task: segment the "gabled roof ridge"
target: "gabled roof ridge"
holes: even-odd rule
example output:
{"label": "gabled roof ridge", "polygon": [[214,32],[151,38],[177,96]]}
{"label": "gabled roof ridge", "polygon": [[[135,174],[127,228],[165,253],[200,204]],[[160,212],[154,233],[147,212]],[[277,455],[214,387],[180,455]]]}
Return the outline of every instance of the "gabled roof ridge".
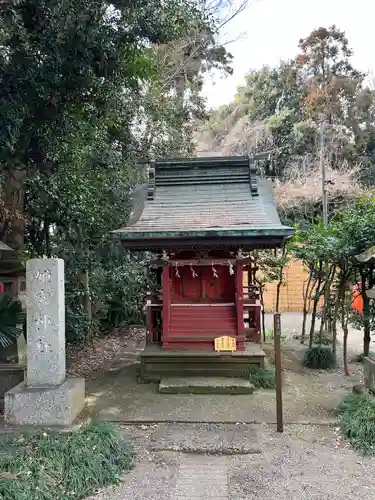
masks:
{"label": "gabled roof ridge", "polygon": [[258,196],[258,190],[256,174],[256,163],[254,157],[248,155],[244,156],[218,157],[192,158],[160,159],[150,163],[149,169],[148,200],[153,200],[157,194],[157,186],[171,186],[186,185],[188,190],[190,185],[194,185],[235,184],[248,184],[252,196]]}

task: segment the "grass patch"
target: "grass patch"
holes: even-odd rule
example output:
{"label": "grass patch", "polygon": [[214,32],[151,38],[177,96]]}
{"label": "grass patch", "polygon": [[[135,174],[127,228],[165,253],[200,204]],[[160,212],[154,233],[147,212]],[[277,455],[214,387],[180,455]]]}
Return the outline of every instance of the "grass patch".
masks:
{"label": "grass patch", "polygon": [[72,433],[66,434],[41,432],[34,435],[19,435],[8,438],[2,444],[0,452],[0,499],[13,500],[73,500],[84,499],[102,487],[119,483],[123,472],[132,468],[133,454],[129,445],[115,426],[105,423],[91,423]]}
{"label": "grass patch", "polygon": [[368,395],[360,395],[348,394],[344,399],[340,407],[341,421],[342,429],[345,436],[351,443],[355,450],[365,455],[373,455],[375,452],[375,400]]}
{"label": "grass patch", "polygon": [[256,388],[271,389],[276,387],[275,368],[270,366],[266,368],[251,368],[248,373],[249,380]]}
{"label": "grass patch", "polygon": [[313,346],[312,348],[308,348],[304,355],[303,364],[305,366],[312,369],[330,369],[336,367],[336,360],[332,350],[328,347],[323,346],[319,345],[320,346]]}

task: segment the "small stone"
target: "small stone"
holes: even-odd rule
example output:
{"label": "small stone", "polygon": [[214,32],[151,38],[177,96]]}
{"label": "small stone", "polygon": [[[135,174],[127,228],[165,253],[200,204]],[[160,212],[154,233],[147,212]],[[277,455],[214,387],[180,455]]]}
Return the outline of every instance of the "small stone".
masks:
{"label": "small stone", "polygon": [[352,390],[354,394],[360,395],[365,393],[366,392],[366,388],[364,384],[355,384]]}

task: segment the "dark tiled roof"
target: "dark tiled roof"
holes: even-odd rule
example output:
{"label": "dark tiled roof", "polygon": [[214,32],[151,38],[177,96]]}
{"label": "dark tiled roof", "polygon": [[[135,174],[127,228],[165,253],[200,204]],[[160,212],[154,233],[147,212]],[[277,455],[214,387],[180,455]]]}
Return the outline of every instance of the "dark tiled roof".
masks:
{"label": "dark tiled roof", "polygon": [[264,235],[275,233],[286,236],[292,231],[281,224],[273,199],[272,186],[267,180],[256,178],[251,160],[246,157],[228,157],[226,158],[208,158],[193,160],[178,160],[166,162],[155,162],[150,178],[150,184],[141,186],[136,190],[131,217],[127,227],[114,231],[113,234],[123,238],[148,238],[173,236],[178,238],[181,232],[192,236],[213,233],[219,236],[229,232],[249,236],[258,232]]}

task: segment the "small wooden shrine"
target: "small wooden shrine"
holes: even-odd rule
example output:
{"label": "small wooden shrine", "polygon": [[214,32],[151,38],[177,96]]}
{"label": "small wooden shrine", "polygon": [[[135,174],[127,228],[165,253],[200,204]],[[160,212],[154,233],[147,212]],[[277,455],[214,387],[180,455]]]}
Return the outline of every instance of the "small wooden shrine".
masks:
{"label": "small wooden shrine", "polygon": [[[253,280],[254,262],[251,252],[255,249],[281,247],[294,230],[281,224],[273,201],[272,184],[256,177],[256,157],[217,157],[207,158],[159,160],[149,164],[149,183],[136,189],[129,226],[112,232],[125,248],[137,251],[150,250],[154,256],[151,262],[150,288],[147,300],[147,345],[141,357],[141,377],[145,380],[159,380],[166,375],[199,375],[244,376],[250,364],[263,366],[264,354],[260,346],[260,306],[259,294]],[[245,272],[248,286],[243,285]]]}

